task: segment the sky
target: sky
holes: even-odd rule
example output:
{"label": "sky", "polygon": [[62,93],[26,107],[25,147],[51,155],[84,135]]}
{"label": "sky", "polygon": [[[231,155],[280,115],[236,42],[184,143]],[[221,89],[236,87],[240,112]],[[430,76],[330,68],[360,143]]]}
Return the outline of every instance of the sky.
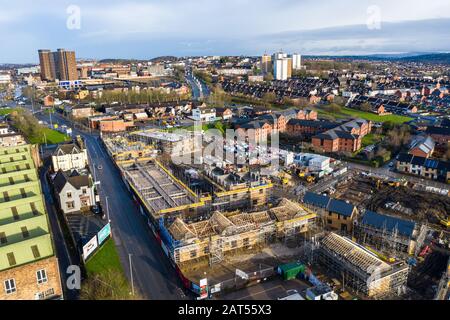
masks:
{"label": "sky", "polygon": [[77,58],[124,58],[147,59],[163,55],[186,56],[211,55],[259,55],[280,50],[305,54],[330,55],[418,52],[450,52],[450,0],[280,0],[132,0],[0,0],[0,63],[38,63],[37,50],[64,48],[76,51]]}

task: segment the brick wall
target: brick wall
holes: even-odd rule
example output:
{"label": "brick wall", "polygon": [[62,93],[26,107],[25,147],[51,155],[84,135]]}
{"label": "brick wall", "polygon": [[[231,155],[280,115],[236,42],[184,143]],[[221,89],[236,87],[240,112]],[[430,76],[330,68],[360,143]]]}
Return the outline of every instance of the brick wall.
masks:
{"label": "brick wall", "polygon": [[[61,296],[62,292],[60,276],[57,259],[53,256],[42,260],[14,268],[6,270],[0,272],[0,300],[35,300],[36,293],[44,293],[53,289],[53,296]],[[5,281],[9,279],[15,279],[16,292],[10,294],[6,294],[5,287]],[[38,284],[37,279],[37,270],[45,269],[47,277],[47,283]]]}

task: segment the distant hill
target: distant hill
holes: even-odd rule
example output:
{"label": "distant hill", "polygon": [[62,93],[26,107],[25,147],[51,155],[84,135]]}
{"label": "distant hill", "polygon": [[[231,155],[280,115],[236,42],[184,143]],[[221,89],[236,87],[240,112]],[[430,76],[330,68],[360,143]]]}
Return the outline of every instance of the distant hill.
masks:
{"label": "distant hill", "polygon": [[119,59],[113,58],[109,58],[107,59],[103,59],[98,61],[99,63],[112,64],[134,64],[146,61],[146,60],[127,59]]}
{"label": "distant hill", "polygon": [[155,62],[170,61],[172,62],[180,60],[177,57],[173,56],[160,56],[162,57],[157,57],[150,60],[150,61]]}
{"label": "distant hill", "polygon": [[450,53],[440,53],[436,54],[430,54],[415,56],[409,57],[405,57],[400,59],[401,61],[416,62],[430,63],[443,64],[450,64]]}
{"label": "distant hill", "polygon": [[149,61],[153,62],[172,61],[177,61],[178,59],[177,57],[171,56],[160,56],[162,57],[157,57],[147,60],[149,59],[127,59],[113,58],[103,59],[99,61],[100,63],[119,64],[129,64],[146,63]]}
{"label": "distant hill", "polygon": [[450,53],[407,53],[403,54],[378,54],[370,55],[348,56],[304,56],[305,58],[318,59],[346,60],[358,60],[381,61],[390,61],[413,62],[429,63],[440,64],[450,64]]}

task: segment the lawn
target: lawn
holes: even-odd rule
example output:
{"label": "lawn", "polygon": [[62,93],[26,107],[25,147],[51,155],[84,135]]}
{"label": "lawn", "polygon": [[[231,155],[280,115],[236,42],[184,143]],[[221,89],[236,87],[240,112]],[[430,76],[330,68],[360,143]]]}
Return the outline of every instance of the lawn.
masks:
{"label": "lawn", "polygon": [[[43,134],[39,137],[29,137],[30,142],[33,144],[38,144],[36,143],[44,144],[45,142],[45,138],[46,138],[48,144],[56,144],[64,142],[70,140],[70,137],[66,135],[55,130],[50,129],[48,128],[44,128]],[[45,133],[45,137],[44,136]]]}
{"label": "lawn", "polygon": [[319,115],[324,116],[331,116],[337,119],[352,118],[360,118],[373,121],[374,122],[391,122],[395,124],[401,124],[409,121],[413,118],[403,116],[395,115],[388,115],[382,116],[372,113],[353,109],[344,107],[339,113],[333,113],[321,107],[316,108]]}
{"label": "lawn", "polygon": [[119,256],[113,240],[114,239],[110,238],[105,243],[94,255],[94,256],[89,259],[86,264],[86,268],[88,275],[95,274],[101,274],[108,270],[113,270],[118,272],[124,276],[123,268],[120,262]]}
{"label": "lawn", "polygon": [[382,137],[381,135],[372,134],[368,134],[362,139],[362,143],[363,147],[370,146],[368,145],[373,145],[378,143],[381,141]]}
{"label": "lawn", "polygon": [[370,120],[376,122],[389,122],[387,121],[397,124],[401,124],[405,122],[407,122],[413,119],[409,117],[396,115],[392,114],[393,115],[387,115],[381,116],[373,113],[365,112],[358,110],[347,108],[343,108],[341,113],[347,115],[351,117],[364,118],[362,119]]}
{"label": "lawn", "polygon": [[4,116],[9,114],[10,112],[11,114],[12,109],[10,108],[0,108],[0,116]]}

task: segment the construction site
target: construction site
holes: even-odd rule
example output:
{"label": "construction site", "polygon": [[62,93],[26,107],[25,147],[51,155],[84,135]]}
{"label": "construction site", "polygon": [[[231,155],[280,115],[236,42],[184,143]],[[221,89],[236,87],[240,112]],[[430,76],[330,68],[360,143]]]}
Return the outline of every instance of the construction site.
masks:
{"label": "construction site", "polygon": [[335,198],[350,202],[360,209],[361,215],[356,222],[353,234],[354,239],[367,250],[383,261],[389,264],[399,261],[407,261],[410,266],[410,270],[407,283],[408,291],[403,297],[426,299],[433,299],[442,276],[446,269],[450,254],[448,249],[449,239],[448,225],[450,209],[450,198],[446,195],[426,190],[419,185],[404,180],[386,179],[363,173],[355,173],[320,192],[331,194]]}
{"label": "construction site", "polygon": [[243,212],[239,211],[231,212],[214,212],[208,220],[188,224],[178,217],[172,222],[160,220],[161,237],[169,251],[169,255],[181,270],[187,273],[219,264],[223,265],[232,258],[243,257],[241,261],[245,260],[244,256],[250,253],[255,254],[274,243],[284,243],[295,240],[299,236],[306,234],[315,224],[316,214],[306,209],[299,204],[283,198],[276,206],[266,211],[250,212]]}
{"label": "construction site", "polygon": [[134,135],[130,134],[120,134],[118,135],[104,136],[102,140],[105,145],[108,152],[110,156],[115,162],[119,164],[128,162],[132,162],[138,159],[150,159],[155,157],[158,153],[158,149],[156,149],[152,146],[140,141],[136,140]]}
{"label": "construction site", "polygon": [[362,174],[354,174],[344,181],[333,187],[333,197],[347,201],[361,208],[377,212],[401,217],[421,223],[429,225],[438,230],[446,230],[445,222],[448,221],[450,210],[450,197],[441,195],[436,193],[419,190],[409,182],[397,180],[386,180]]}
{"label": "construction site", "polygon": [[148,161],[137,161],[131,164],[127,164],[120,167],[125,178],[129,185],[145,206],[155,222],[162,216],[173,213],[185,214],[195,213],[197,208],[205,206],[205,201],[210,200],[210,197],[202,198],[191,190],[181,181],[175,177],[163,166],[156,160]]}
{"label": "construction site", "polygon": [[355,242],[349,239],[333,233],[327,233],[320,241],[319,247],[316,251],[316,258],[318,263],[325,268],[327,273],[339,279],[342,279],[342,286],[352,288],[357,294],[361,294],[372,299],[391,298],[396,295],[400,295],[406,292],[406,288],[409,271],[409,265],[405,262],[398,262],[390,264],[382,260],[373,253]]}

